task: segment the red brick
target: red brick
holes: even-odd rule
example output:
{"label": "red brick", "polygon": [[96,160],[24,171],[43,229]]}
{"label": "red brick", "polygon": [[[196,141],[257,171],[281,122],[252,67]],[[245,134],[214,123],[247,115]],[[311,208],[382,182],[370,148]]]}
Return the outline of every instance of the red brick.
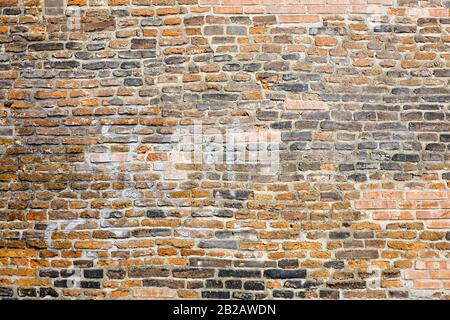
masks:
{"label": "red brick", "polygon": [[266,9],[266,13],[275,14],[302,14],[306,13],[306,7],[303,5],[291,5],[287,6],[279,5],[276,5],[272,6],[268,6]]}
{"label": "red brick", "polygon": [[313,23],[318,23],[322,20],[321,19],[319,15],[281,15],[279,19],[281,20],[278,20],[282,23],[294,23],[292,24],[302,23],[306,24]]}
{"label": "red brick", "polygon": [[217,14],[239,14],[243,13],[243,8],[241,7],[236,6],[234,7],[215,7],[213,8],[213,12]]}
{"label": "red brick", "polygon": [[416,218],[419,219],[450,219],[450,210],[417,210],[416,214]]}
{"label": "red brick", "polygon": [[310,14],[344,14],[349,12],[350,11],[350,7],[346,5],[331,5],[333,6],[327,5],[307,5],[307,13]]}
{"label": "red brick", "polygon": [[396,207],[396,203],[395,201],[383,200],[373,200],[369,201],[356,201],[354,206],[358,209],[395,209]]}

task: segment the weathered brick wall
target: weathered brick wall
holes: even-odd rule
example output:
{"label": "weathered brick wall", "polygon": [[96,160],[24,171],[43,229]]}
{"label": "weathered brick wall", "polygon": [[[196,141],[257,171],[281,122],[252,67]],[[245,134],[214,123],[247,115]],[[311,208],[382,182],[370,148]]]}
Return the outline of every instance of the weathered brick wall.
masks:
{"label": "weathered brick wall", "polygon": [[[449,85],[450,67],[450,0],[109,0],[0,0],[0,297],[5,298],[165,298],[449,298],[450,286],[450,158]],[[237,133],[237,141],[228,151],[231,161],[210,160],[231,144],[219,134]],[[234,156],[273,153],[276,158],[237,161]],[[184,161],[191,153],[201,153],[194,161]]]}

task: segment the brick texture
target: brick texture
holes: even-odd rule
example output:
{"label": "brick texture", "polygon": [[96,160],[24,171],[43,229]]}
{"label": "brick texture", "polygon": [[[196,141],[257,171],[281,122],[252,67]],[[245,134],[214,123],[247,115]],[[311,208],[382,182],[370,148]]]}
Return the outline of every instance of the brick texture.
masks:
{"label": "brick texture", "polygon": [[[448,0],[33,0],[0,0],[0,298],[93,299],[267,299],[406,299],[411,298],[444,299],[450,298],[450,21]],[[275,149],[277,157],[228,162],[213,158],[229,144],[216,132],[233,134],[232,157],[241,154],[233,148],[241,145],[248,156]],[[184,161],[201,146],[200,159]],[[200,136],[200,142],[194,143],[187,138]]]}

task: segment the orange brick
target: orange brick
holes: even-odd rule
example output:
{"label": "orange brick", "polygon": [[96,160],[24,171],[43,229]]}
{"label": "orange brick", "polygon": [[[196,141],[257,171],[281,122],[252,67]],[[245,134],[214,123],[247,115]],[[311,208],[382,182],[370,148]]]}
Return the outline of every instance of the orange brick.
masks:
{"label": "orange brick", "polygon": [[317,249],[321,249],[322,247],[322,245],[318,242],[287,242],[283,243],[283,249],[286,250],[304,250]]}
{"label": "orange brick", "polygon": [[430,8],[429,10],[428,8],[429,15],[433,17],[448,17],[450,9],[444,8]]}
{"label": "orange brick", "polygon": [[152,16],[154,13],[154,11],[150,9],[135,9],[130,11],[131,15],[136,16]]}
{"label": "orange brick", "polygon": [[156,10],[156,14],[160,16],[168,15],[172,15],[179,14],[180,11],[179,8],[159,8]]}
{"label": "orange brick", "polygon": [[414,212],[406,211],[377,211],[372,213],[373,219],[378,220],[410,220],[415,219],[415,215]]}
{"label": "orange brick", "polygon": [[335,46],[337,43],[337,41],[335,37],[320,36],[316,36],[318,37],[315,37],[315,44],[318,46]]}
{"label": "orange brick", "polygon": [[437,289],[441,288],[441,283],[440,281],[426,280],[415,280],[414,283],[414,287],[417,289]]}
{"label": "orange brick", "polygon": [[177,25],[181,24],[181,19],[179,18],[173,17],[175,18],[168,18],[164,19],[164,24],[167,25]]}

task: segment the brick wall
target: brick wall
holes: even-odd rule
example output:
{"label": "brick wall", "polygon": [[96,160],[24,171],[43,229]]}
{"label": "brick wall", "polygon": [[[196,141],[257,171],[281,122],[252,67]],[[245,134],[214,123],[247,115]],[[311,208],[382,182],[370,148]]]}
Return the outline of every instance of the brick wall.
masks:
{"label": "brick wall", "polygon": [[355,298],[448,298],[450,290],[450,122],[449,103],[450,49],[449,0],[51,0],[0,0],[0,298],[236,298],[241,299],[288,298],[350,299]]}

